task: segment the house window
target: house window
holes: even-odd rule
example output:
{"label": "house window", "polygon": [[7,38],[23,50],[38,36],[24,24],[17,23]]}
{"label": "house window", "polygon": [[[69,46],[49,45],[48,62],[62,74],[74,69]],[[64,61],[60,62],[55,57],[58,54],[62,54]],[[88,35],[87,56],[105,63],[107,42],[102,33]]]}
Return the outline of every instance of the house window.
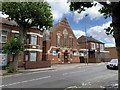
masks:
{"label": "house window", "polygon": [[15,39],[19,38],[19,34],[17,33],[15,33],[14,38],[17,38]]}
{"label": "house window", "polygon": [[60,40],[61,39],[60,35],[57,35],[57,46],[60,47],[60,43],[61,45]]}
{"label": "house window", "polygon": [[29,58],[28,52],[25,52],[25,61],[28,61],[28,56]]}
{"label": "house window", "polygon": [[72,48],[73,44],[73,39],[74,38],[70,37],[70,48]]}
{"label": "house window", "polygon": [[31,44],[33,45],[37,45],[37,36],[35,35],[31,35]]}
{"label": "house window", "polygon": [[37,55],[37,52],[30,52],[30,61],[37,61],[37,57],[36,59]]}
{"label": "house window", "polygon": [[27,35],[26,40],[26,44],[30,44],[30,35]]}
{"label": "house window", "polygon": [[99,48],[99,44],[98,43],[96,44],[97,48]]}
{"label": "house window", "polygon": [[91,49],[95,49],[95,43],[91,43]]}
{"label": "house window", "polygon": [[104,49],[104,48],[103,44],[100,44],[100,50],[103,51]]}
{"label": "house window", "polygon": [[6,43],[7,39],[7,31],[2,31],[2,43]]}

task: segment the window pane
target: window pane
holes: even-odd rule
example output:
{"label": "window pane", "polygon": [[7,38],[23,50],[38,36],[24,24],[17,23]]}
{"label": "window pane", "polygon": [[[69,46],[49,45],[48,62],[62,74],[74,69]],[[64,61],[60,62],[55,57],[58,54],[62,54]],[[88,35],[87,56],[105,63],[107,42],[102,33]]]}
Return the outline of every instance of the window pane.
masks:
{"label": "window pane", "polygon": [[60,46],[60,36],[58,34],[57,39],[57,46]]}
{"label": "window pane", "polygon": [[7,31],[2,31],[2,35],[7,35]]}
{"label": "window pane", "polygon": [[7,37],[6,36],[2,36],[2,42],[5,43],[7,39]]}
{"label": "window pane", "polygon": [[30,61],[36,61],[36,52],[31,52],[30,55]]}
{"label": "window pane", "polygon": [[32,35],[31,38],[31,44],[33,45],[37,45],[37,36],[36,35]]}
{"label": "window pane", "polygon": [[70,38],[70,48],[72,48],[73,44],[73,38]]}
{"label": "window pane", "polygon": [[64,47],[67,47],[67,36],[65,34],[64,39]]}

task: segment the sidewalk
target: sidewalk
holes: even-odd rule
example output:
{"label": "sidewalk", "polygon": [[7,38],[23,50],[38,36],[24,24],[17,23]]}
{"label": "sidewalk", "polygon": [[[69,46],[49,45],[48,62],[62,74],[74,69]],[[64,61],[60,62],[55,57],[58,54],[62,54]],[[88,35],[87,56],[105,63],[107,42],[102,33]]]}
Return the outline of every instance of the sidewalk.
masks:
{"label": "sidewalk", "polygon": [[51,65],[51,67],[44,68],[32,69],[21,69],[18,71],[23,72],[31,72],[40,71],[53,70],[57,70],[68,69],[77,67],[90,66],[100,64],[105,64],[103,63],[88,63],[90,64],[82,63],[71,63],[67,64],[55,64]]}
{"label": "sidewalk", "polygon": [[[68,64],[55,64],[51,65],[51,67],[44,68],[30,69],[25,69],[21,68],[19,69],[19,73],[27,73],[41,71],[54,70],[61,70],[73,68],[80,67],[89,66],[101,64],[106,64],[104,63],[88,63],[90,64],[82,63],[70,63]],[[1,76],[7,72],[4,70],[0,70],[0,76]]]}

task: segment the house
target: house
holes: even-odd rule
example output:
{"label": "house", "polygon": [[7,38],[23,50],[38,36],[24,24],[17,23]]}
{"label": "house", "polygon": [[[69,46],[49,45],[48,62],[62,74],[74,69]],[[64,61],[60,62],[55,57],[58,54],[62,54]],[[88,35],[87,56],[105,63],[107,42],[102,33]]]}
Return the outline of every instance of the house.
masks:
{"label": "house", "polygon": [[117,53],[116,47],[105,47],[105,51],[106,50],[110,52],[110,60],[113,59],[117,59],[118,58]]}
{"label": "house", "polygon": [[77,39],[78,43],[79,43],[78,48],[80,55],[80,62],[96,62],[97,63],[98,62],[105,61],[109,59],[109,51],[106,51],[104,50],[105,46],[104,48],[104,43],[95,39],[91,36],[90,37],[82,36]]}
{"label": "house", "polygon": [[[41,31],[36,27],[35,26],[31,28],[30,29],[27,33],[26,44],[24,46],[24,52],[22,54],[18,64],[21,67],[30,68],[34,68],[47,67],[51,66],[51,65],[50,61],[46,61],[42,60],[42,55],[43,49],[42,51],[43,45],[43,35],[42,31]],[[8,41],[9,41],[10,38],[13,37],[17,38],[19,36],[19,32],[18,29],[19,29],[17,25],[14,21],[8,21],[8,20],[4,18],[0,18],[1,19],[0,24],[1,29],[2,27],[1,31],[2,29],[1,33],[2,33],[1,35],[2,39],[0,43],[0,50],[4,44]],[[5,57],[7,58],[7,63],[11,63],[13,59],[11,59],[13,58],[9,56]],[[0,51],[1,55],[3,54],[1,50],[1,53]]]}
{"label": "house", "polygon": [[62,21],[53,26],[51,30],[50,29],[50,33],[49,31],[45,31],[44,33],[43,40],[43,44],[44,48],[43,53],[44,53],[43,57],[50,60],[52,64],[59,63],[57,64],[64,63],[76,63],[80,62],[79,58],[79,54],[77,48],[77,40],[68,22],[66,18],[65,17]]}

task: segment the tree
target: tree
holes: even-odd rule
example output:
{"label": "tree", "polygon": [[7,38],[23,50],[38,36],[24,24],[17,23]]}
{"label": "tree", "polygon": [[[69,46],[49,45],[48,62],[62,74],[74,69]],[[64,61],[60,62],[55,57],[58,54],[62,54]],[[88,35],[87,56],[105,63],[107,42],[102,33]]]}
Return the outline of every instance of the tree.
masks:
{"label": "tree", "polygon": [[[106,18],[111,16],[112,18],[112,24],[111,22],[110,27],[106,28],[105,31],[106,29],[106,34],[113,34],[113,37],[114,35],[117,50],[118,58],[118,65],[120,65],[120,15],[119,17],[120,11],[120,1],[118,2],[112,2],[108,3],[107,4],[107,0],[106,1],[105,3],[105,1],[103,2],[98,2],[104,6],[98,11],[102,14],[104,14],[102,15]],[[92,3],[93,2],[75,2],[76,1],[74,0],[74,2],[72,2],[71,1],[70,8],[71,11],[76,10],[74,11],[78,10],[78,13],[80,13],[85,10],[85,6],[86,7],[88,8],[94,6],[92,5],[97,5]],[[119,74],[120,74],[120,67],[118,67]],[[119,87],[120,89],[120,80],[119,82],[118,88]],[[120,79],[120,75],[119,75],[118,79],[119,81]]]}
{"label": "tree", "polygon": [[23,50],[23,46],[21,40],[18,38],[16,38],[12,37],[3,47],[3,52],[8,54],[11,55],[13,60],[12,59],[13,63],[9,63],[11,64],[8,66],[13,66],[14,67],[14,71],[12,72],[17,71],[17,65],[18,57],[17,57],[21,50],[22,52]]}
{"label": "tree", "polygon": [[53,18],[51,13],[51,9],[49,8],[51,8],[47,2],[3,2],[2,5],[2,13],[8,15],[8,20],[14,20],[17,24],[19,28],[19,37],[21,41],[22,39],[22,43],[25,44],[26,42],[26,37],[27,33],[32,26],[37,26],[40,30],[49,29],[51,26],[52,28],[53,19],[51,18]]}

